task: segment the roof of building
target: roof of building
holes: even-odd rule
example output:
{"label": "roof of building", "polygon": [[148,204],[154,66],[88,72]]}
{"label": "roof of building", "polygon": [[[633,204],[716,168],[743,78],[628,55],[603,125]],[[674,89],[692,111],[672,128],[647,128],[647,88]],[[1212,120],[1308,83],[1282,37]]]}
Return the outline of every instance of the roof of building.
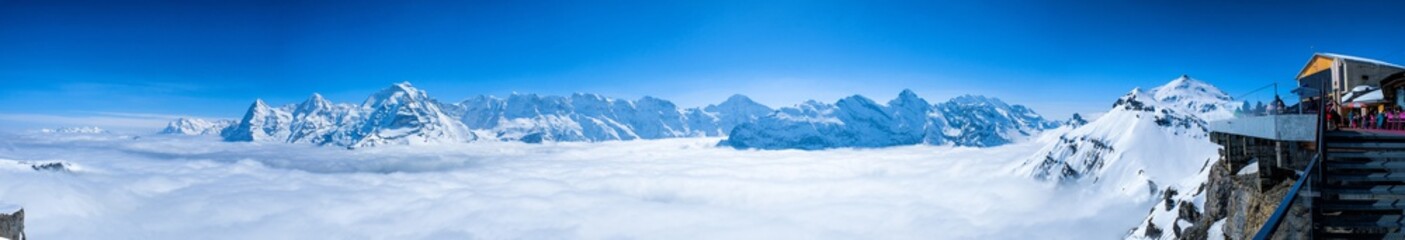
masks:
{"label": "roof of building", "polygon": [[1331,53],[1318,53],[1316,54],[1333,58],[1350,60],[1369,63],[1396,68],[1405,69],[1405,66],[1390,63],[1378,60],[1360,57]]}
{"label": "roof of building", "polygon": [[1334,53],[1316,53],[1303,68],[1296,78],[1300,79],[1316,73],[1330,69],[1331,63],[1340,60],[1345,60],[1370,64],[1398,69],[1405,70],[1405,66],[1390,63],[1378,60]]}

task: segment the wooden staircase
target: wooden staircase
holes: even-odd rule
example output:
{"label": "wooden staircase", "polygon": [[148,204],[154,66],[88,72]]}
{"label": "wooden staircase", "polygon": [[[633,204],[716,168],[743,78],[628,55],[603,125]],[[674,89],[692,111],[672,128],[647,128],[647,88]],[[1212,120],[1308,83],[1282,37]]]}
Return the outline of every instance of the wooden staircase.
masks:
{"label": "wooden staircase", "polygon": [[1313,202],[1316,207],[1316,225],[1314,239],[1405,239],[1405,192],[1405,134],[1348,130],[1344,131],[1330,131],[1324,134],[1326,146],[1326,160],[1322,162],[1321,185],[1316,187],[1318,194]]}

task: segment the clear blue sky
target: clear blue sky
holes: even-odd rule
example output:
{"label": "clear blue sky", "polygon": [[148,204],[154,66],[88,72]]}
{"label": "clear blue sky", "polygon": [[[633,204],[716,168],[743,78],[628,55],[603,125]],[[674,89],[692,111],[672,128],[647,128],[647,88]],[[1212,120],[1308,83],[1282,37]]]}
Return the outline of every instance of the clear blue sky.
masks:
{"label": "clear blue sky", "polygon": [[1217,85],[1236,96],[1273,81],[1288,82],[1313,52],[1334,52],[1405,63],[1405,5],[1398,1],[1368,2],[1348,1],[1221,3],[1214,1],[1093,1],[1073,3],[1048,1],[893,2],[881,1],[635,1],[514,1],[404,1],[370,2],[348,1],[0,1],[0,122],[9,126],[79,124],[84,121],[134,126],[170,116],[238,117],[255,97],[279,104],[299,102],[315,91],[341,102],[358,102],[374,91],[395,82],[408,80],[441,100],[450,102],[481,94],[593,92],[630,100],[647,95],[673,100],[681,106],[701,106],[740,92],[771,106],[791,105],[809,99],[828,101],[859,93],[884,102],[906,87],[935,102],[966,93],[987,95],[1030,106],[1049,117],[1064,118],[1074,112],[1103,112],[1116,97],[1137,86],[1154,87],[1185,73]]}

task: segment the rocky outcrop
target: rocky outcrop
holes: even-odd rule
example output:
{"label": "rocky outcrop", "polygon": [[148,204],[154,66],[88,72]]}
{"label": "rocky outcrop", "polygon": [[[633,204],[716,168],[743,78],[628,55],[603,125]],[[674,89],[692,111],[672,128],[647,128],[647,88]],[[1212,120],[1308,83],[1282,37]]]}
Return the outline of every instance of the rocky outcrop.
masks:
{"label": "rocky outcrop", "polygon": [[16,240],[21,240],[26,239],[24,232],[24,212],[22,208],[14,210],[14,212],[10,212],[6,208],[4,213],[0,213],[0,238]]}
{"label": "rocky outcrop", "polygon": [[[1141,228],[1141,234],[1128,238],[1147,239],[1251,239],[1276,208],[1279,202],[1295,181],[1291,179],[1273,185],[1267,189],[1263,189],[1256,174],[1236,175],[1237,169],[1233,169],[1224,161],[1217,161],[1211,167],[1207,181],[1194,191],[1193,195],[1204,199],[1203,206],[1198,206],[1189,198],[1176,199],[1171,197],[1182,194],[1171,188],[1163,192],[1165,208],[1158,207],[1152,210],[1165,209],[1173,209],[1175,220],[1171,226],[1161,226],[1152,223],[1157,216],[1149,217]],[[1284,224],[1296,224],[1294,218],[1289,218]],[[1212,234],[1222,234],[1222,236],[1209,236]],[[1222,229],[1210,229],[1218,226]],[[1166,217],[1171,215],[1160,215]]]}

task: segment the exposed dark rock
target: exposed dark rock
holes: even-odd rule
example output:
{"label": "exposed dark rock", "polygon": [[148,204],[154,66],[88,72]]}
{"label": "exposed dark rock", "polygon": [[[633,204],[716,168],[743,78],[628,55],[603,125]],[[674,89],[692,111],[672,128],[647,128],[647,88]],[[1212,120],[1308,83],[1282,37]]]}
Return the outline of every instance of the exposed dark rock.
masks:
{"label": "exposed dark rock", "polygon": [[1175,206],[1174,204],[1174,200],[1171,198],[1178,194],[1177,190],[1173,188],[1168,188],[1162,195],[1163,197],[1163,201],[1165,205],[1165,209],[1171,209]]}
{"label": "exposed dark rock", "polygon": [[63,162],[48,162],[46,163],[37,163],[31,164],[31,168],[36,171],[44,171],[65,172],[70,172],[68,165],[70,164]]}
{"label": "exposed dark rock", "polygon": [[15,212],[11,213],[0,213],[0,237],[15,240],[22,240],[26,239],[24,232],[24,213],[23,209],[19,209]]}
{"label": "exposed dark rock", "polygon": [[1152,219],[1147,219],[1147,228],[1144,235],[1145,237],[1153,239],[1157,239],[1161,237],[1164,231],[1158,227],[1153,223],[1152,224]]}

